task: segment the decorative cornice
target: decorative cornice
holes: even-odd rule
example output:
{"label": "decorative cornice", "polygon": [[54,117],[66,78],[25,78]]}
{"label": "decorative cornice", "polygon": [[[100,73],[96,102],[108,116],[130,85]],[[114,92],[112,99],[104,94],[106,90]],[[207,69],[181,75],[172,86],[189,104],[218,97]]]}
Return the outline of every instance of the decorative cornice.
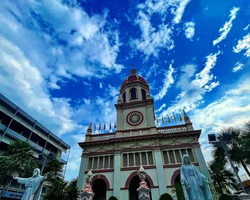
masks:
{"label": "decorative cornice", "polygon": [[137,141],[137,140],[141,141],[142,140],[163,139],[168,138],[174,138],[192,136],[197,136],[199,137],[201,133],[201,130],[194,130],[190,131],[175,132],[167,133],[161,133],[153,134],[141,135],[125,137],[114,138],[110,138],[105,140],[96,140],[78,143],[80,147],[85,148],[83,147],[92,146],[97,146],[101,144],[103,145],[108,144],[113,144],[119,142]]}
{"label": "decorative cornice", "polygon": [[117,154],[125,152],[142,151],[165,150],[169,149],[178,148],[192,147],[193,145],[197,145],[197,143],[184,143],[186,144],[170,145],[152,146],[148,146],[132,148],[125,148],[117,150],[112,150],[97,152],[82,152],[82,156],[86,157],[89,156],[103,155],[108,154]]}
{"label": "decorative cornice", "polygon": [[[180,163],[178,164],[165,164],[164,163],[163,168],[175,168],[180,167],[183,165]],[[200,165],[197,163],[192,163],[193,165],[198,166]]]}
{"label": "decorative cornice", "polygon": [[[96,174],[101,173],[114,172],[114,169],[99,169],[95,170],[91,170],[93,174],[94,173]],[[88,170],[89,171],[85,171],[85,175],[86,174],[90,171]]]}
{"label": "decorative cornice", "polygon": [[[136,167],[123,167],[122,166],[121,171],[137,170],[138,170],[139,166],[134,166]],[[156,166],[155,165],[147,166],[144,165],[143,168],[146,169],[156,169]]]}
{"label": "decorative cornice", "polygon": [[136,101],[125,103],[115,104],[115,107],[118,109],[123,109],[135,107],[143,107],[149,105],[153,105],[154,103],[154,99],[144,99],[146,100]]}

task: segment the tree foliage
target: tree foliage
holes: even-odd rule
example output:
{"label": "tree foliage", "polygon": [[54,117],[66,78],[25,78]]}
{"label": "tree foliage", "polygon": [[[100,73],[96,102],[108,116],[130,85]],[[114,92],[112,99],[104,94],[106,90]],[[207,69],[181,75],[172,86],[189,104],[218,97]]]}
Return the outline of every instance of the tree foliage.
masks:
{"label": "tree foliage", "polygon": [[[218,137],[223,137],[222,133],[230,133],[231,137],[232,137],[232,141],[224,145],[225,146],[236,169],[238,169],[238,166],[242,166],[248,175],[250,176],[250,173],[248,167],[250,164],[250,122],[245,124],[245,127],[241,129],[237,128],[229,128],[222,130]],[[215,149],[213,155],[214,160],[209,163],[209,168],[212,180],[213,180],[216,191],[221,194],[225,193],[229,193],[229,189],[239,190],[239,184],[236,178],[234,173],[231,169],[230,164],[225,152],[221,146],[217,144],[214,144]]]}
{"label": "tree foliage", "polygon": [[[13,175],[24,176],[24,177],[31,176],[33,171],[38,165],[37,159],[33,156],[34,152],[34,149],[29,143],[21,141],[13,141],[8,147],[5,151],[1,152],[0,157],[0,178],[4,187],[3,191],[2,189],[2,193],[3,193],[6,188],[10,183]],[[0,196],[0,200],[2,196],[3,195],[1,193]]]}
{"label": "tree foliage", "polygon": [[108,199],[111,200],[118,200],[116,197],[112,196]]}
{"label": "tree foliage", "polygon": [[219,198],[219,200],[233,200],[233,198],[226,194],[222,194]]}
{"label": "tree foliage", "polygon": [[162,195],[161,196],[159,200],[173,200],[172,196],[167,193],[166,193]]}

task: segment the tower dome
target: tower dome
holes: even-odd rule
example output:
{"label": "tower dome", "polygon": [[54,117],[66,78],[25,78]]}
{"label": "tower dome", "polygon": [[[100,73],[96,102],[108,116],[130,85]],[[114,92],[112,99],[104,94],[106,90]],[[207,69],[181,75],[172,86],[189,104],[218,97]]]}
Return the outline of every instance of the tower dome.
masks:
{"label": "tower dome", "polygon": [[135,69],[131,69],[130,71],[130,75],[125,79],[120,88],[120,96],[118,100],[118,101],[122,101],[119,103],[127,103],[133,101],[141,101],[150,98],[150,93],[149,86],[146,80],[142,77],[137,74],[137,70]]}

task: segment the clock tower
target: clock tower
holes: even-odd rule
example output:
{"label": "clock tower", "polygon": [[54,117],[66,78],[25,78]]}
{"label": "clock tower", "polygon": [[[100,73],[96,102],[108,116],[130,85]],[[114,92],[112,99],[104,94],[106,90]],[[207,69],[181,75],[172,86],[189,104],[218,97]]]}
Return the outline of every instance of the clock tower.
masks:
{"label": "clock tower", "polygon": [[179,112],[179,119],[174,117],[175,124],[168,118],[169,125],[165,126],[163,117],[161,126],[156,126],[154,114],[154,100],[150,95],[150,89],[146,80],[142,77],[138,75],[136,69],[131,69],[130,74],[121,84],[119,97],[115,106],[117,112],[116,127],[112,128],[107,132],[105,124],[102,131],[100,126],[98,134],[95,126],[94,130],[91,122],[86,133],[85,141],[78,143],[82,149],[81,162],[77,185],[81,190],[85,187],[90,169],[92,173],[91,182],[92,188],[95,195],[93,200],[110,200],[114,197],[120,200],[138,200],[138,189],[140,182],[137,172],[142,165],[146,172],[146,179],[147,185],[150,189],[150,195],[152,200],[159,200],[163,194],[167,193],[174,197],[177,195],[173,189],[180,186],[180,168],[182,164],[182,157],[187,154],[190,158],[190,161],[210,180],[209,173],[203,156],[200,147],[198,140],[202,130],[195,130],[190,119],[184,110],[182,115]]}
{"label": "clock tower", "polygon": [[[116,135],[117,137],[126,135],[129,133],[124,133],[130,131],[131,136],[132,132],[131,131],[142,130],[146,129],[147,134],[150,133],[156,133],[155,119],[154,114],[154,99],[150,97],[150,91],[149,86],[146,80],[142,77],[138,75],[136,69],[132,69],[129,76],[125,80],[122,84],[120,88],[120,93],[117,104],[115,105],[117,112],[117,126]],[[143,131],[140,132],[143,134]]]}

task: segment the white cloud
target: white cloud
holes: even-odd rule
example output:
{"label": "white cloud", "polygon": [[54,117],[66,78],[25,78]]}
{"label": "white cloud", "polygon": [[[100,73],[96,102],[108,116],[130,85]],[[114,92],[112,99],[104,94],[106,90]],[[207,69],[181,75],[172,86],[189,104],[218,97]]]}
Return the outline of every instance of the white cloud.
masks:
{"label": "white cloud", "polygon": [[103,86],[101,82],[100,81],[99,86],[102,90]]}
{"label": "white cloud", "polygon": [[233,25],[232,24],[233,20],[235,19],[240,8],[234,7],[230,10],[230,13],[229,17],[230,17],[229,21],[226,22],[223,27],[219,29],[219,33],[221,33],[220,37],[219,37],[213,41],[213,45],[215,45],[219,43],[226,38],[226,37],[231,29]]}
{"label": "white cloud", "polygon": [[187,38],[191,40],[193,37],[195,33],[195,27],[194,29],[195,23],[193,22],[186,22],[184,25],[184,29],[186,37]]}
{"label": "white cloud", "polygon": [[207,137],[207,134],[212,133],[219,133],[223,129],[234,126],[235,127],[244,125],[244,123],[249,121],[250,105],[249,101],[250,95],[250,82],[248,78],[241,78],[238,84],[231,86],[233,88],[226,92],[225,92],[223,96],[219,99],[211,103],[202,109],[198,109],[194,110],[193,115],[192,113],[191,119],[194,124],[195,128],[202,128],[203,130],[202,138],[204,141]]}
{"label": "white cloud", "polygon": [[174,11],[175,16],[173,20],[174,23],[176,24],[180,23],[182,17],[184,12],[187,5],[191,0],[181,0],[183,1],[178,1],[180,2],[178,7],[177,7],[176,11]]}
{"label": "white cloud", "polygon": [[[144,3],[139,4],[138,7],[139,9],[144,10],[150,15],[154,14],[152,13],[157,13],[162,17],[160,18],[165,18],[167,14],[172,14],[174,17],[173,22],[176,24],[180,23],[182,17],[184,12],[187,5],[191,0],[160,0],[156,1],[152,0],[146,0],[146,2]],[[171,13],[167,11],[170,9]]]}
{"label": "white cloud", "polygon": [[142,33],[141,38],[139,39],[132,40],[131,45],[137,49],[145,54],[147,58],[151,55],[157,57],[160,49],[162,48],[166,48],[169,50],[173,48],[174,46],[173,41],[171,37],[172,31],[168,26],[169,25],[163,24],[163,23],[156,27],[153,27],[150,21],[150,17],[146,15],[143,11],[139,11],[138,16],[135,22],[135,23],[139,25]]}
{"label": "white cloud", "polygon": [[250,33],[248,34],[245,36],[244,36],[242,40],[238,40],[238,45],[237,43],[236,47],[233,47],[234,52],[237,53],[241,52],[242,50],[246,50],[246,52],[244,54],[245,56],[250,57]]}
{"label": "white cloud", "polygon": [[201,104],[204,103],[203,96],[206,93],[211,91],[216,87],[219,85],[219,81],[215,81],[216,78],[211,71],[215,65],[217,60],[217,56],[221,53],[220,52],[216,52],[218,53],[207,55],[206,60],[205,66],[200,72],[195,74],[196,70],[196,65],[191,64],[185,65],[182,69],[183,72],[179,79],[177,83],[177,87],[182,90],[181,91],[179,95],[178,94],[172,105],[168,107],[168,109],[162,112],[162,115],[165,116],[170,113],[179,111],[184,108],[187,111],[192,110],[197,107]]}
{"label": "white cloud", "polygon": [[233,72],[235,73],[236,72],[239,70],[241,70],[244,65],[244,64],[237,62],[235,65],[235,66],[232,71]]}
{"label": "white cloud", "polygon": [[169,70],[165,71],[164,76],[165,74],[165,77],[163,81],[163,86],[158,94],[154,96],[155,101],[156,100],[159,100],[163,98],[166,94],[168,90],[174,82],[173,73],[175,73],[175,69],[172,67],[172,63],[171,65],[170,63]]}
{"label": "white cloud", "polygon": [[249,23],[243,30],[248,30],[248,29],[250,25]]}
{"label": "white cloud", "polygon": [[166,107],[166,106],[165,102],[164,104],[162,104],[160,108],[155,111],[155,113],[162,111],[162,109]]}

